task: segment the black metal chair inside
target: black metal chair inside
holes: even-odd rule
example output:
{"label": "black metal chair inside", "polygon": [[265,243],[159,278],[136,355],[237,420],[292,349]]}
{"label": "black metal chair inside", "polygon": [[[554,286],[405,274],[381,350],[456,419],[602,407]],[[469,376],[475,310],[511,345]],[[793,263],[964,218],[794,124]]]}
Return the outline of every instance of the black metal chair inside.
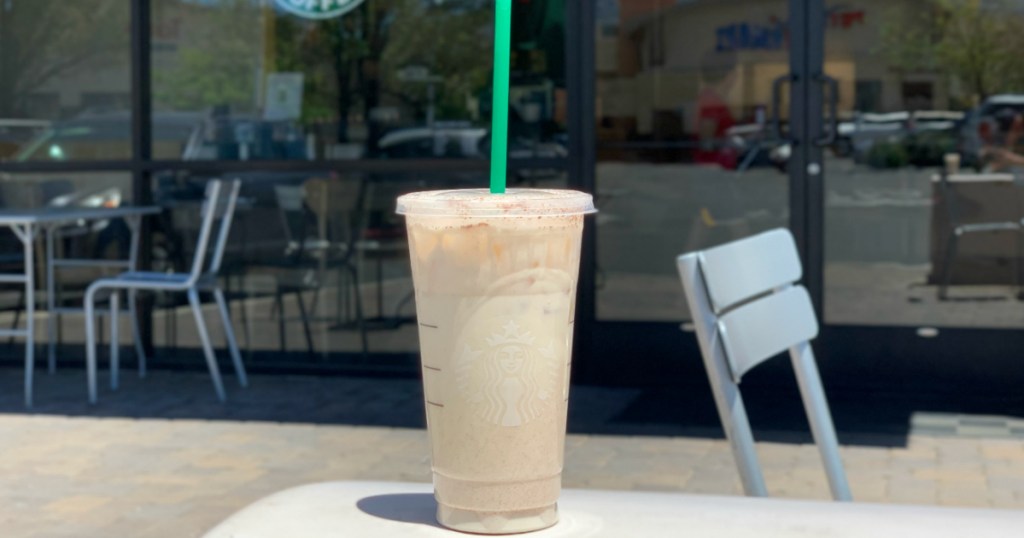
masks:
{"label": "black metal chair inside", "polygon": [[308,233],[315,227],[315,217],[305,203],[305,194],[302,185],[275,185],[274,189],[280,216],[286,239],[286,245],[280,262],[271,264],[282,271],[275,275],[275,295],[274,310],[278,320],[281,351],[286,351],[286,328],[287,318],[284,298],[287,294],[294,296],[299,313],[308,352],[314,355],[315,349],[310,323],[311,308],[307,307],[305,295],[311,292],[317,297],[322,283],[317,256],[322,254],[326,247],[314,234]]}
{"label": "black metal chair inside", "polygon": [[[953,186],[957,179],[985,179],[981,176],[956,174],[951,177],[944,169],[940,174],[941,189],[947,214],[946,243],[940,282],[937,295],[939,300],[949,300],[948,291],[953,275],[953,265],[957,260],[961,238],[966,235],[986,233],[987,234],[1012,232],[1015,236],[1016,251],[1010,258],[1014,281],[1013,284],[1017,291],[1017,296],[1021,298],[1021,273],[1018,261],[1021,255],[1021,244],[1024,225],[1019,205],[1019,195],[1015,190],[1020,188],[1015,177],[1014,182],[1004,182],[1007,189],[1007,195],[1003,201],[1012,205],[1013,213],[1002,220],[989,220],[965,222],[959,194]],[[966,184],[970,181],[962,181]]]}
{"label": "black metal chair inside", "polygon": [[[372,330],[392,330],[400,328],[404,324],[414,322],[414,316],[403,315],[403,311],[414,299],[414,293],[411,288],[404,292],[391,309],[385,306],[385,260],[392,260],[407,268],[408,242],[404,220],[394,213],[394,204],[399,195],[427,189],[427,183],[424,179],[399,175],[395,176],[375,176],[364,178],[359,196],[357,239],[354,246],[358,255],[357,266],[364,267],[367,261],[373,260],[375,270],[376,316],[365,318],[364,322]],[[466,186],[458,181],[449,180],[445,185],[450,188]],[[431,182],[433,188],[440,188],[441,182]]]}

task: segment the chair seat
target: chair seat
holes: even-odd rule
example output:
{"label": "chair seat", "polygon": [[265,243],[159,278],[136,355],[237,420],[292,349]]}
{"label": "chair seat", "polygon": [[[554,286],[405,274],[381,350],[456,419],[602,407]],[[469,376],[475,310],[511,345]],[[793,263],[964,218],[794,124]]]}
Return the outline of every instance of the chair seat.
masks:
{"label": "chair seat", "polygon": [[[154,291],[187,291],[190,275],[183,273],[171,273],[140,271],[130,271],[111,277],[100,279],[94,283],[99,289],[96,297],[101,300],[110,295],[102,290],[111,288],[124,288]],[[194,287],[202,291],[214,291],[217,287],[216,275],[206,274],[200,276]]]}
{"label": "chair seat", "polygon": [[126,281],[149,282],[159,282],[183,284],[189,280],[189,274],[139,271],[122,272],[111,280]]}
{"label": "chair seat", "polygon": [[1023,225],[1019,222],[992,222],[988,223],[984,223],[964,224],[956,227],[954,232],[958,234],[978,232],[999,231],[1013,231],[1020,230]]}

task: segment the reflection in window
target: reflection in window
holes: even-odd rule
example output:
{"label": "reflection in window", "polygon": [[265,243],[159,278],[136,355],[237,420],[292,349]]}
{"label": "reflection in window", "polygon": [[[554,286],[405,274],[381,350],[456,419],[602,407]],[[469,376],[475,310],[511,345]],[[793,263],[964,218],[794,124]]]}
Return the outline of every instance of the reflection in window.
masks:
{"label": "reflection in window", "polygon": [[828,323],[928,326],[1021,327],[1024,317],[1017,301],[1020,283],[1022,198],[1017,177],[1024,162],[1024,119],[1024,80],[1020,54],[1024,25],[1020,1],[992,2],[953,2],[926,0],[876,7],[837,6],[831,10],[826,33],[826,73],[839,80],[839,135],[833,148],[825,154],[825,318]]}
{"label": "reflection in window", "polygon": [[597,315],[600,320],[677,321],[687,315],[673,260],[681,253],[711,246],[788,223],[788,144],[774,135],[770,121],[771,81],[789,71],[785,2],[752,1],[743,2],[599,2],[597,11],[600,30],[596,43],[597,91],[597,204],[601,211],[597,219]]}
{"label": "reflection in window", "polygon": [[[229,300],[239,341],[249,363],[309,361],[334,364],[357,364],[365,352],[378,354],[366,368],[406,368],[415,372],[418,341],[404,220],[394,212],[396,196],[419,190],[486,185],[486,172],[473,172],[458,176],[420,171],[409,173],[340,174],[332,172],[244,172],[221,175],[207,175],[162,171],[154,174],[154,200],[166,210],[152,223],[153,268],[160,271],[187,271],[194,252],[199,223],[197,217],[207,180],[218,177],[242,179],[242,186],[220,277]],[[188,308],[180,296],[158,296],[154,318],[154,338],[160,353],[181,349],[199,349]],[[544,170],[520,171],[534,186],[565,188],[566,175]]]}
{"label": "reflection in window", "polygon": [[[182,0],[153,0],[154,103],[157,110],[195,115],[202,128],[181,159],[318,159],[483,158],[489,145],[492,3],[475,0],[428,2],[417,0],[366,2],[339,16],[322,20],[307,19],[270,1],[228,0],[197,2]],[[515,4],[511,125],[512,157],[559,157],[565,154],[564,0],[521,2]]]}
{"label": "reflection in window", "polygon": [[[0,160],[18,159],[25,146],[42,144],[38,137],[51,126],[57,129],[84,116],[108,113],[127,113],[130,99],[129,40],[128,23],[130,3],[119,0],[77,0],[70,2],[8,0],[0,3]],[[73,150],[62,146],[44,149],[45,160],[61,160],[130,158],[127,140]]]}

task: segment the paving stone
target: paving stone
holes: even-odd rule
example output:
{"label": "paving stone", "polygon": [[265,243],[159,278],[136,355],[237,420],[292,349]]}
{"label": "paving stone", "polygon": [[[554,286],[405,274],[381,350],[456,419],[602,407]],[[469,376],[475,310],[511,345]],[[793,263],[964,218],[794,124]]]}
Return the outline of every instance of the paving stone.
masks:
{"label": "paving stone", "polygon": [[[119,393],[104,393],[99,407],[82,404],[81,371],[43,377],[54,400],[39,406],[48,412],[22,413],[19,398],[0,397],[0,507],[0,537],[60,538],[196,536],[237,510],[272,492],[312,482],[359,479],[430,482],[429,440],[424,429],[409,427],[407,417],[423,411],[418,381],[253,376],[253,386],[244,392],[233,387],[231,402],[224,406],[212,400],[207,376],[193,373],[155,372],[150,379],[127,381]],[[845,444],[840,451],[856,499],[862,501],[1024,508],[1024,443],[997,431],[999,421],[988,416],[966,421],[963,415],[934,414],[916,422],[974,428],[967,437],[936,437],[912,432],[907,436],[859,436],[871,444]],[[639,392],[581,388],[579,401],[595,403],[592,415],[584,404],[573,408],[577,423],[600,433],[576,432],[566,438],[565,487],[650,490],[737,495],[743,492],[729,445],[708,427],[710,437],[672,435],[669,424],[630,428],[659,435],[610,435],[618,416]],[[776,434],[756,446],[770,492],[783,497],[826,499],[830,495],[817,448],[802,436]],[[9,372],[0,369],[0,384],[5,383]]]}

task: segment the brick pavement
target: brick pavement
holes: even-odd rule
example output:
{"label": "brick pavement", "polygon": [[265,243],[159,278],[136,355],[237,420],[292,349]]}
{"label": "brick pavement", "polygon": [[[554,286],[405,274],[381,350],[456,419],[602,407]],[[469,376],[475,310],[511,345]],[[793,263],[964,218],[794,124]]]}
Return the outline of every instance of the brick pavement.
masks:
{"label": "brick pavement", "polygon": [[[263,496],[291,486],[318,481],[352,479],[429,481],[428,445],[422,422],[419,383],[414,380],[255,376],[249,389],[232,388],[227,406],[216,403],[205,374],[156,371],[145,381],[126,375],[119,393],[105,392],[96,408],[86,407],[82,371],[70,370],[39,378],[38,409],[27,415],[20,407],[20,370],[0,370],[0,535],[14,537],[195,537],[234,511]],[[914,416],[905,435],[842,434],[842,454],[857,501],[1024,508],[1024,442],[1008,428],[960,431],[947,427],[973,418],[930,412],[921,422],[939,430],[914,430]],[[654,418],[636,418],[637,402],[650,397],[639,391],[574,387],[564,482],[567,487],[680,491],[740,495],[740,485],[727,445],[714,428],[652,423]],[[815,448],[804,436],[781,432],[758,432],[770,440],[758,446],[771,494],[786,497],[827,499],[828,491]],[[1013,419],[986,417],[987,424]]]}

